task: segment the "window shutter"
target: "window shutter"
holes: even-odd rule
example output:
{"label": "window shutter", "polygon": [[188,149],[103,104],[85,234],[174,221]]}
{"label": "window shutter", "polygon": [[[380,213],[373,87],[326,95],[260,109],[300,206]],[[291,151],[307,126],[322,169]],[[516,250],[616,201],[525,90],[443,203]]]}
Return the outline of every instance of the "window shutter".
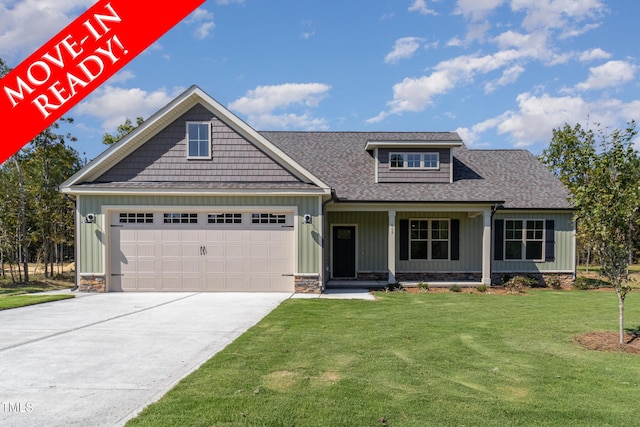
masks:
{"label": "window shutter", "polygon": [[400,243],[399,254],[399,260],[409,260],[409,219],[401,219],[399,222]]}
{"label": "window shutter", "polygon": [[555,259],[555,225],[554,220],[546,220],[545,227],[545,262],[553,262]]}
{"label": "window shutter", "polygon": [[494,260],[500,261],[504,259],[503,248],[504,250],[504,220],[500,219],[494,221]]}
{"label": "window shutter", "polygon": [[459,247],[460,247],[459,242],[459,238],[460,220],[456,219],[451,219],[451,260],[460,260]]}

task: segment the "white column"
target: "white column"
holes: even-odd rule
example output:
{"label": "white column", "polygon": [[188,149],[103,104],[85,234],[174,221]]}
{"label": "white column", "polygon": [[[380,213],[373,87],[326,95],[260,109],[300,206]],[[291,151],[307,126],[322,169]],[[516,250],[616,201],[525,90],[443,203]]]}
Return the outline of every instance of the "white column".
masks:
{"label": "white column", "polygon": [[483,229],[482,250],[482,283],[486,285],[491,285],[491,209],[485,209],[483,212],[484,225]]}
{"label": "white column", "polygon": [[395,283],[396,281],[395,275],[396,271],[396,265],[395,267],[396,257],[396,242],[395,233],[396,211],[391,209],[388,213],[389,218],[388,233],[388,283]]}

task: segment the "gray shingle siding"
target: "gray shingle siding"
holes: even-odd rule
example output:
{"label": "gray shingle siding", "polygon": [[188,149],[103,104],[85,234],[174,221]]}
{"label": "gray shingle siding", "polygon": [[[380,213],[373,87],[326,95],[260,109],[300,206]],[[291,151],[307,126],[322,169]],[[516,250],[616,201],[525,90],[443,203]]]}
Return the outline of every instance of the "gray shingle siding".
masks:
{"label": "gray shingle siding", "polygon": [[[94,182],[159,182],[163,181],[188,182],[232,181],[237,182],[300,182],[297,178],[225,124],[204,107],[198,104],[97,179]],[[212,159],[187,159],[186,121],[210,121],[212,125]]]}

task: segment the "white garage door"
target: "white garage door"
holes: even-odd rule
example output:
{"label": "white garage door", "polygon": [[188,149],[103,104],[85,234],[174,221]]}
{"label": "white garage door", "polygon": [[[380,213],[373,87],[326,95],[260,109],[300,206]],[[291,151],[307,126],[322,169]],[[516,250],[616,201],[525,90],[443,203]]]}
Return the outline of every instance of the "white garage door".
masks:
{"label": "white garage door", "polygon": [[161,212],[118,212],[110,214],[110,291],[294,291],[294,262],[293,213],[264,211],[242,212],[185,212],[169,210]]}

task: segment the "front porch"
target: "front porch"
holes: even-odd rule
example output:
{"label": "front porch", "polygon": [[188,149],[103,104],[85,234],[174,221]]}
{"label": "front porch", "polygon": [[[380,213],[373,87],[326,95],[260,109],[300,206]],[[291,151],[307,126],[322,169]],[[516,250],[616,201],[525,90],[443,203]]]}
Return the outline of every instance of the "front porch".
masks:
{"label": "front porch", "polygon": [[491,227],[494,205],[462,204],[397,204],[390,206],[359,204],[338,204],[330,206],[327,213],[329,245],[325,247],[325,258],[328,262],[325,288],[361,287],[366,288],[383,288],[392,283],[399,283],[407,287],[415,286],[419,283],[425,283],[432,287],[448,287],[454,285],[462,287],[472,287],[491,284]]}

